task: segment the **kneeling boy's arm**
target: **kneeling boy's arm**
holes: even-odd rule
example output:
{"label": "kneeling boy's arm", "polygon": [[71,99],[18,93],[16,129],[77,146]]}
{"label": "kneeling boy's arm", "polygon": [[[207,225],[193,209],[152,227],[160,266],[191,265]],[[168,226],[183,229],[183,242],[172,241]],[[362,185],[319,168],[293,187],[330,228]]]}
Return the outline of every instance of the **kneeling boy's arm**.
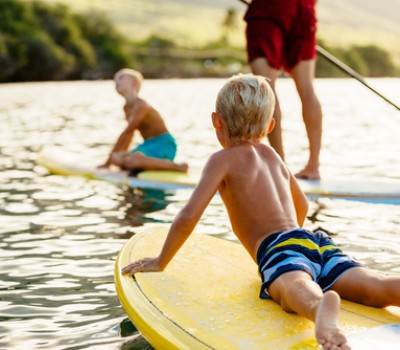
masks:
{"label": "kneeling boy's arm", "polygon": [[127,151],[133,139],[134,133],[141,123],[146,115],[147,110],[145,105],[141,105],[133,110],[127,117],[128,124],[119,136],[115,144],[110,153],[110,156],[107,162],[110,162],[112,153],[122,151]]}

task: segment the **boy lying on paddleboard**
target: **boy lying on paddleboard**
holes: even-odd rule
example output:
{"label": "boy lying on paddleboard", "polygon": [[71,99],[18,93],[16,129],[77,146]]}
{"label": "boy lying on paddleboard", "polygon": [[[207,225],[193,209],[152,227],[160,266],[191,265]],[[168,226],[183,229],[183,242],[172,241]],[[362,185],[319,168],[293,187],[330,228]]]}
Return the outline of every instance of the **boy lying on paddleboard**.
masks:
{"label": "boy lying on paddleboard", "polygon": [[281,305],[285,311],[298,313],[314,322],[317,341],[326,349],[350,349],[345,335],[339,327],[339,318],[340,297],[369,306],[380,307],[391,305],[400,306],[400,278],[377,276],[346,254],[323,232],[312,232],[302,228],[308,209],[308,202],[297,181],[274,150],[262,142],[265,137],[274,127],[273,113],[275,104],[274,94],[264,77],[250,75],[240,75],[230,79],[219,92],[216,103],[216,111],[212,113],[212,122],[218,139],[223,149],[213,154],[206,164],[200,180],[188,202],[174,220],[159,257],[140,259],[123,268],[122,273],[132,275],[138,272],[163,271],[179,249],[190,235],[213,196],[218,190],[227,209],[234,233],[258,265],[262,281],[260,298],[271,298]]}

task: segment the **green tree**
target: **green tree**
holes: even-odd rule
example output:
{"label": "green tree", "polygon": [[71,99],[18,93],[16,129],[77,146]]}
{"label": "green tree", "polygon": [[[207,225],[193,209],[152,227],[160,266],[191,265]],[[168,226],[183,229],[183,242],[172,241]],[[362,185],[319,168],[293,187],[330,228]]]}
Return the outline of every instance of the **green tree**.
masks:
{"label": "green tree", "polygon": [[51,7],[43,3],[35,2],[33,9],[41,24],[41,26],[51,38],[55,44],[64,50],[67,55],[73,56],[74,60],[74,66],[70,71],[70,75],[74,76],[87,69],[91,69],[95,68],[96,62],[96,54],[94,49],[90,43],[82,34],[81,29],[77,26],[75,17],[71,14],[66,6],[61,4],[56,4]]}
{"label": "green tree", "polygon": [[128,48],[128,41],[114,29],[110,22],[103,14],[93,13],[85,15],[72,14],[66,5],[54,4],[48,4],[38,1],[0,0],[0,81],[16,81],[93,78],[104,78],[111,77],[116,70],[131,63]]}
{"label": "green tree", "polygon": [[388,52],[379,47],[372,45],[368,45],[366,46],[355,46],[354,49],[361,58],[363,59],[368,70],[368,76],[374,77],[389,76],[394,76],[396,73],[396,68]]}
{"label": "green tree", "polygon": [[348,48],[350,49],[339,49],[338,52],[340,59],[344,61],[348,66],[353,68],[356,72],[362,75],[368,75],[369,72],[367,64],[365,61],[365,59],[361,56],[359,52],[352,47]]}
{"label": "green tree", "polygon": [[238,28],[238,18],[237,11],[233,8],[228,8],[226,12],[224,19],[221,24],[222,35],[221,36],[221,42],[228,44],[229,42],[229,37],[232,32],[236,29]]}
{"label": "green tree", "polygon": [[170,39],[166,37],[158,35],[159,34],[152,34],[142,42],[141,41],[140,46],[154,48],[159,48],[164,49],[173,48],[177,47],[173,40]]}
{"label": "green tree", "polygon": [[76,22],[81,30],[84,37],[90,42],[96,53],[97,61],[97,65],[96,70],[91,73],[94,77],[112,77],[116,70],[130,64],[131,59],[127,39],[119,33],[117,31],[112,24],[104,14],[99,12],[92,12],[91,14],[83,15],[75,15]]}

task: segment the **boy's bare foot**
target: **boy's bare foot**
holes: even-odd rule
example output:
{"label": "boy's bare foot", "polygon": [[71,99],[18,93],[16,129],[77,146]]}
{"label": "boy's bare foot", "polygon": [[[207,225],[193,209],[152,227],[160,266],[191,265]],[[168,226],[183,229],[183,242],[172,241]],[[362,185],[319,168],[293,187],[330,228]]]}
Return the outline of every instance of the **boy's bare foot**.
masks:
{"label": "boy's bare foot", "polygon": [[320,178],[320,174],[318,169],[310,169],[306,167],[306,168],[295,174],[295,177],[299,179],[314,180],[319,180]]}
{"label": "boy's bare foot", "polygon": [[176,169],[177,171],[186,172],[188,171],[188,164],[186,163],[175,163],[176,165]]}
{"label": "boy's bare foot", "polygon": [[337,349],[349,350],[351,349],[343,332],[340,330],[338,322],[340,306],[340,297],[335,291],[328,291],[323,296],[317,313],[315,329],[316,329],[316,336],[318,343],[322,346],[324,350]]}

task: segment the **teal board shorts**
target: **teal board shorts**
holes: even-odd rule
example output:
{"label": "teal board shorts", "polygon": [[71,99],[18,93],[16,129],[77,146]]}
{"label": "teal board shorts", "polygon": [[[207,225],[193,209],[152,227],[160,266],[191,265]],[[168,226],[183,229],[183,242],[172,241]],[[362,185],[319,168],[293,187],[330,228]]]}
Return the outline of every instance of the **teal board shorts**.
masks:
{"label": "teal board shorts", "polygon": [[274,280],[283,274],[292,271],[303,271],[309,274],[316,283],[325,291],[329,289],[345,271],[362,265],[350,256],[343,253],[341,249],[336,245],[328,235],[321,231],[312,232],[304,229],[299,228],[292,230],[271,234],[263,241],[258,249],[257,256],[257,260],[262,283],[260,294],[260,298],[265,299],[270,299],[267,289]]}
{"label": "teal board shorts", "polygon": [[173,161],[176,155],[177,149],[176,141],[172,135],[167,133],[151,138],[144,140],[144,142],[136,147],[129,152],[131,153],[140,152],[149,157],[162,159],[166,159],[172,161]]}

